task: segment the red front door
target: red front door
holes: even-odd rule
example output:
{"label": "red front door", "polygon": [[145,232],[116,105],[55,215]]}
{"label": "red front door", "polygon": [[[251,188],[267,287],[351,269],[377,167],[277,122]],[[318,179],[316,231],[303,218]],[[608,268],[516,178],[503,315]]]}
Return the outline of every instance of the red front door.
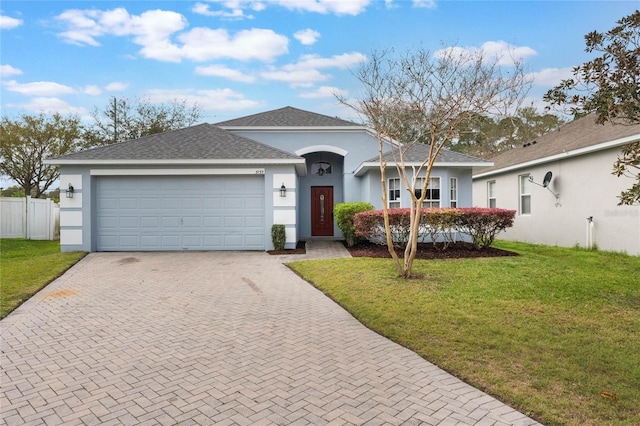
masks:
{"label": "red front door", "polygon": [[334,225],[333,224],[333,187],[327,186],[319,186],[315,187],[311,187],[311,236],[333,236]]}

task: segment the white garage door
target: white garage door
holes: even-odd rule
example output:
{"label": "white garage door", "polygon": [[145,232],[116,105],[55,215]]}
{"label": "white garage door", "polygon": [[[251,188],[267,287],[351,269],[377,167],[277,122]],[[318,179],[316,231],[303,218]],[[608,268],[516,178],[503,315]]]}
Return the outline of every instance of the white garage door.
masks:
{"label": "white garage door", "polygon": [[264,176],[235,176],[105,176],[97,178],[96,191],[97,251],[219,250],[265,250],[264,201]]}

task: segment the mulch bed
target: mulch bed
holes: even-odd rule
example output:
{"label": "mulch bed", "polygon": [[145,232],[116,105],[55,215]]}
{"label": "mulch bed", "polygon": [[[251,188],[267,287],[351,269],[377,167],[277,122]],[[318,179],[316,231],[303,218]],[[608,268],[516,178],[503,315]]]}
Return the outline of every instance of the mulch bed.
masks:
{"label": "mulch bed", "polygon": [[[450,259],[509,256],[519,256],[516,253],[491,247],[480,250],[475,249],[471,243],[458,242],[448,246],[446,250],[442,250],[442,245],[435,246],[430,243],[422,243],[418,244],[418,252],[415,259]],[[347,247],[352,257],[391,258],[386,245],[381,245],[368,242],[361,242],[352,247]],[[403,256],[403,250],[396,248],[396,252],[401,259]]]}
{"label": "mulch bed", "polygon": [[306,245],[305,241],[298,241],[298,242],[295,249],[275,250],[270,250],[266,251],[271,255],[278,255],[301,254],[306,254]]}

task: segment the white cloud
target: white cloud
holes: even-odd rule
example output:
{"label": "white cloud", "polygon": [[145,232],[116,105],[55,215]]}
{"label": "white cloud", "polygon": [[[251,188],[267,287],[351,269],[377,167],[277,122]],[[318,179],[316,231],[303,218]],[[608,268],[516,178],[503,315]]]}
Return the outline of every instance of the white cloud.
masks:
{"label": "white cloud", "polygon": [[351,0],[347,1],[325,0],[276,0],[269,3],[275,3],[290,10],[298,10],[306,12],[314,12],[324,14],[349,15],[357,15],[365,11],[367,6],[370,4],[370,0]]}
{"label": "white cloud", "polygon": [[6,29],[8,30],[16,28],[21,25],[23,24],[23,20],[21,19],[14,18],[1,14],[0,15],[0,29]]}
{"label": "white cloud", "polygon": [[[139,53],[146,58],[170,62],[179,62],[183,59],[202,61],[224,58],[243,60],[252,60],[271,61],[278,56],[288,52],[288,38],[268,29],[252,29],[240,31],[232,35],[225,29],[213,29],[202,27],[196,27],[187,32],[179,33],[188,26],[185,16],[175,12],[159,10],[151,10],[138,15],[130,15],[123,7],[109,11],[89,10],[70,10],[58,15],[57,19],[65,24],[67,29],[59,34],[66,42],[82,45],[99,46],[98,38],[109,35],[126,37],[133,36],[133,42],[141,46]],[[175,43],[171,38],[175,36],[180,44]]]}
{"label": "white cloud", "polygon": [[192,9],[194,13],[206,16],[218,17],[230,19],[239,19],[246,18],[251,19],[254,17],[251,15],[245,15],[243,10],[240,8],[232,8],[227,11],[224,10],[214,11],[211,10],[209,5],[201,3],[196,3]]}
{"label": "white cloud", "polygon": [[572,67],[567,67],[565,68],[547,68],[540,71],[531,73],[529,76],[533,78],[533,82],[536,86],[545,87],[554,87],[561,82],[561,80],[570,78],[573,76]]}
{"label": "white cloud", "polygon": [[21,84],[13,80],[8,81],[3,81],[2,84],[7,90],[29,96],[54,96],[66,94],[73,94],[77,92],[73,88],[53,82],[36,82]]}
{"label": "white cloud", "polygon": [[293,87],[308,87],[316,83],[329,80],[332,77],[319,71],[323,69],[331,68],[346,69],[360,64],[366,60],[366,56],[357,52],[353,52],[329,57],[322,57],[318,55],[303,55],[298,63],[288,64],[279,69],[275,68],[261,73],[262,77],[268,80],[280,81],[289,83]]}
{"label": "white cloud", "polygon": [[89,85],[82,89],[82,93],[93,96],[99,95],[103,92],[102,91],[97,85]]}
{"label": "white cloud", "polygon": [[240,31],[233,36],[223,29],[212,29],[199,27],[179,36],[179,40],[184,44],[181,50],[182,56],[197,61],[202,61],[228,58],[246,61],[255,59],[271,63],[276,57],[288,52],[288,38],[267,29],[253,29]]}
{"label": "white cloud", "polygon": [[305,29],[299,31],[294,34],[294,36],[301,44],[306,45],[311,45],[315,44],[320,36],[320,33],[314,30],[310,29]]}
{"label": "white cloud", "polygon": [[481,55],[488,60],[497,60],[497,65],[512,66],[516,62],[521,61],[526,58],[538,54],[535,50],[526,46],[515,46],[504,41],[489,41],[484,43],[479,47],[461,47],[457,46],[445,48],[435,52],[434,56],[441,58],[447,54],[452,54],[453,56],[474,57]]}
{"label": "white cloud", "polygon": [[313,69],[293,69],[295,68],[287,69],[286,68],[281,70],[274,69],[274,70],[262,72],[261,75],[264,79],[289,83],[293,87],[309,87],[316,83],[328,80],[330,76]]}
{"label": "white cloud", "polygon": [[300,93],[299,97],[307,99],[314,99],[333,98],[335,99],[336,95],[339,96],[345,97],[349,94],[345,90],[330,86],[322,86],[311,92]]}
{"label": "white cloud", "polygon": [[249,74],[245,74],[240,71],[229,68],[224,66],[218,65],[211,65],[209,66],[196,67],[195,72],[198,75],[206,76],[219,77],[235,81],[246,83],[251,83],[256,81],[256,77]]}
{"label": "white cloud", "polygon": [[263,10],[270,6],[279,6],[291,10],[295,10],[303,12],[309,12],[325,14],[348,15],[357,15],[365,11],[371,0],[209,0],[213,3],[219,4],[224,8],[228,9],[228,12],[216,11],[211,11],[206,5],[200,4],[197,9],[199,13],[211,16],[231,17],[236,18],[243,17],[252,17],[252,15],[243,15],[243,10],[247,9],[258,12]]}
{"label": "white cloud", "polygon": [[424,8],[435,9],[437,6],[435,0],[413,0],[413,7],[420,8]]}
{"label": "white cloud", "polygon": [[0,65],[0,77],[3,78],[10,77],[8,76],[20,75],[23,73],[22,70],[16,68],[11,66],[12,65]]}
{"label": "white cloud", "polygon": [[173,90],[154,89],[145,92],[145,98],[152,102],[156,102],[161,103],[175,101],[185,101],[187,104],[196,105],[204,110],[227,111],[237,111],[247,109],[256,108],[262,106],[261,102],[246,99],[244,95],[229,89],[197,90],[191,89]]}
{"label": "white cloud", "polygon": [[112,82],[108,84],[103,88],[107,91],[112,91],[110,92],[117,91],[122,91],[126,90],[129,86],[129,84],[128,83],[118,82]]}
{"label": "white cloud", "polygon": [[58,113],[63,115],[72,114],[81,115],[87,113],[86,109],[79,107],[75,107],[64,101],[58,98],[52,97],[40,97],[31,99],[28,103],[14,104],[6,105],[8,106],[38,113]]}

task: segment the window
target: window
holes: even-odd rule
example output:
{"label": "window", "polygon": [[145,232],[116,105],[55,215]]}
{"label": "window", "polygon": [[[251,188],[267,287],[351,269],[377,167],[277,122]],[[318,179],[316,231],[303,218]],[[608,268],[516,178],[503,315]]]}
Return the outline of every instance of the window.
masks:
{"label": "window", "polygon": [[398,178],[388,179],[388,189],[389,193],[388,198],[388,208],[400,208],[400,192],[401,194],[400,179]]}
{"label": "window", "polygon": [[330,163],[326,162],[319,161],[312,164],[311,169],[311,174],[314,175],[322,176],[327,175],[331,175],[332,173],[332,166]]}
{"label": "window", "polygon": [[[440,177],[431,177],[428,185],[426,198],[423,203],[423,207],[428,208],[440,208]],[[424,184],[424,178],[417,178],[416,181],[416,188],[414,192],[417,198],[421,196],[422,188]]]}
{"label": "window", "polygon": [[526,215],[531,214],[531,202],[530,185],[529,174],[519,176],[520,183],[519,187],[520,197],[520,215]]}
{"label": "window", "polygon": [[487,186],[488,186],[487,190],[488,196],[488,207],[491,208],[496,208],[497,203],[496,202],[496,182],[494,181],[489,181]]}
{"label": "window", "polygon": [[450,181],[450,207],[453,208],[457,208],[457,203],[458,199],[457,194],[458,189],[457,184],[457,178],[451,176]]}

